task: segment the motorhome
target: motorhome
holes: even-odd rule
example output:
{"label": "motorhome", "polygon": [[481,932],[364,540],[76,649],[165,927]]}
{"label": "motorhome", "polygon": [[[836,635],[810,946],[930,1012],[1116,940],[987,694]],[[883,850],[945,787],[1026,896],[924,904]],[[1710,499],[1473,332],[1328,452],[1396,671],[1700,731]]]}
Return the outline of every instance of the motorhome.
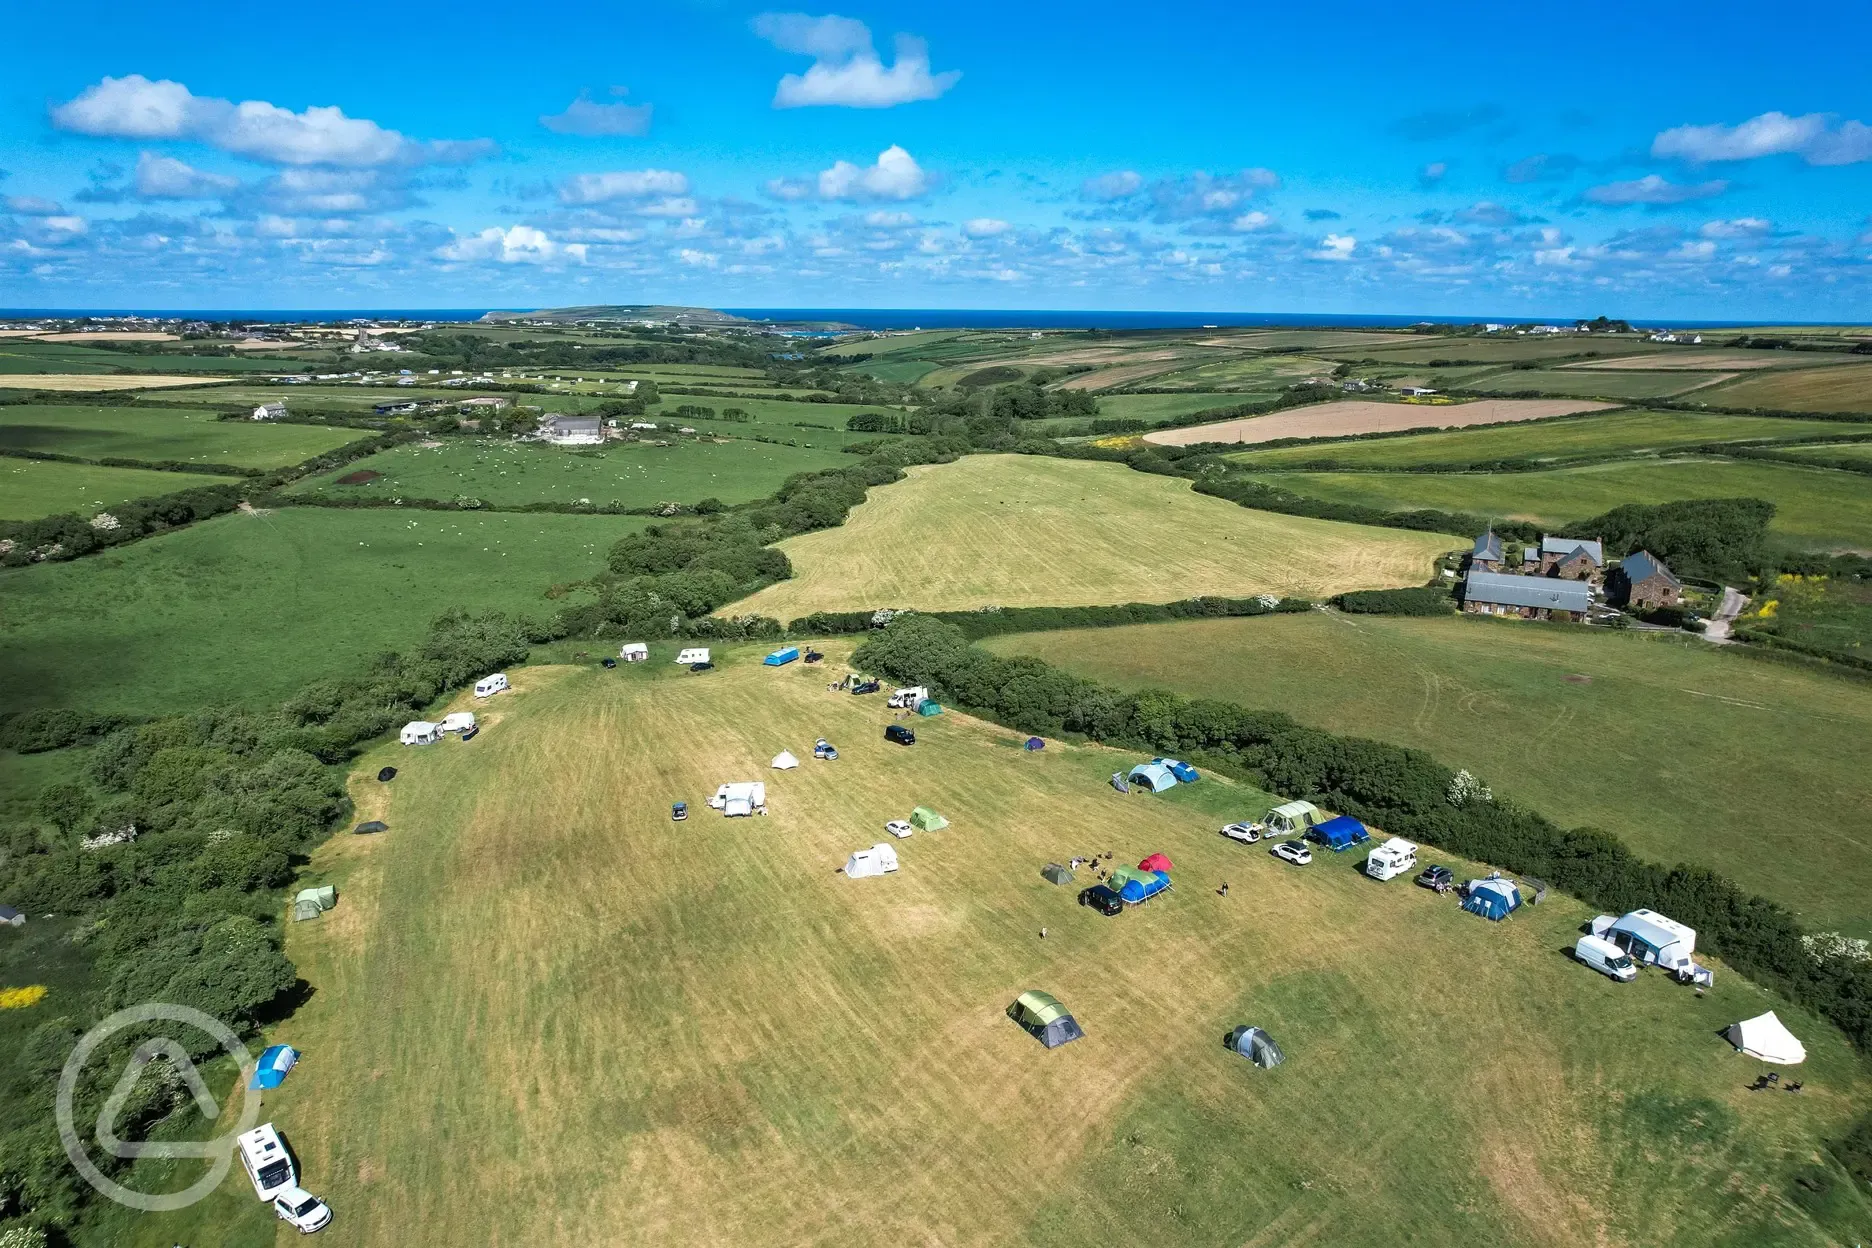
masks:
{"label": "motorhome", "polygon": [[1374,879],[1384,881],[1407,873],[1415,868],[1418,845],[1402,838],[1392,837],[1371,851],[1364,865],[1365,874]]}
{"label": "motorhome", "polygon": [[915,709],[921,702],[929,700],[930,694],[926,687],[917,686],[898,689],[891,694],[888,700],[888,706],[892,708]]}
{"label": "motorhome", "polygon": [[260,1200],[267,1201],[279,1193],[295,1185],[297,1180],[292,1161],[273,1124],[267,1122],[237,1136],[237,1154]]}

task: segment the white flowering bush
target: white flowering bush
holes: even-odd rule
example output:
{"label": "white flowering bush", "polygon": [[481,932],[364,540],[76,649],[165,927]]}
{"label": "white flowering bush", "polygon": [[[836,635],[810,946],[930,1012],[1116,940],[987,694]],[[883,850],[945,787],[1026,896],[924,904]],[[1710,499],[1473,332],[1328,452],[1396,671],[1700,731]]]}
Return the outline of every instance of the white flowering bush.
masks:
{"label": "white flowering bush", "polygon": [[1281,600],[1277,595],[1263,593],[1255,598],[1255,602],[1264,609],[1271,610],[1277,607]]}
{"label": "white flowering bush", "polygon": [[1817,961],[1835,960],[1857,962],[1872,961],[1872,943],[1864,939],[1847,937],[1836,931],[1802,935],[1801,940],[1806,953]]}
{"label": "white flowering bush", "polygon": [[119,519],[110,513],[100,513],[91,518],[90,525],[95,529],[102,531],[108,531],[115,530],[121,527]]}
{"label": "white flowering bush", "polygon": [[1474,802],[1488,803],[1493,801],[1492,790],[1471,773],[1465,769],[1459,771],[1453,776],[1448,788],[1446,796],[1451,805],[1460,808]]}

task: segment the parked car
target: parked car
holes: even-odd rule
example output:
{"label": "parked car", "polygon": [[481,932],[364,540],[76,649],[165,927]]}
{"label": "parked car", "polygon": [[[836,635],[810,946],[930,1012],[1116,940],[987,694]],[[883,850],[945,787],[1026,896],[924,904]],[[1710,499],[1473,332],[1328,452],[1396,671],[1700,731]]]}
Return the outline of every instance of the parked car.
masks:
{"label": "parked car", "polygon": [[880,691],[881,685],[877,679],[872,679],[855,683],[850,690],[853,695],[873,694]]}
{"label": "parked car", "polygon": [[814,664],[822,661],[824,656],[821,652],[808,648],[804,656],[804,662],[808,664]]}
{"label": "parked car", "polygon": [[1200,777],[1200,773],[1192,766],[1179,760],[1167,758],[1154,758],[1152,762],[1165,766],[1180,783],[1195,783]]}
{"label": "parked car", "polygon": [[607,657],[601,660],[601,665],[605,670],[614,669],[617,665],[617,660],[612,658]]}
{"label": "parked car", "polygon": [[690,670],[695,673],[699,673],[713,670],[714,666],[712,662],[705,661],[693,663],[690,667]]}
{"label": "parked car", "polygon": [[887,740],[906,746],[914,745],[916,740],[914,730],[907,725],[899,724],[892,724],[886,727],[884,735]]}
{"label": "parked car", "polygon": [[1447,867],[1433,864],[1425,868],[1416,878],[1415,883],[1423,887],[1429,888],[1439,893],[1445,893],[1454,887],[1455,883],[1452,871]]}
{"label": "parked car", "polygon": [[884,829],[894,837],[900,839],[906,838],[912,835],[914,830],[910,823],[900,820],[888,821]]}
{"label": "parked car", "polygon": [[1220,834],[1230,839],[1247,844],[1255,844],[1261,839],[1262,829],[1260,824],[1245,822],[1241,823],[1232,823],[1221,828]]}
{"label": "parked car", "polygon": [[1118,893],[1105,884],[1097,884],[1082,890],[1078,895],[1079,905],[1092,907],[1101,914],[1109,917],[1119,914],[1124,907],[1123,900]]}
{"label": "parked car", "polygon": [[1274,845],[1270,851],[1276,857],[1295,865],[1307,865],[1313,860],[1309,849],[1303,841],[1291,840]]}
{"label": "parked car", "polygon": [[319,1231],[331,1221],[332,1214],[328,1205],[316,1196],[297,1186],[290,1186],[276,1196],[273,1203],[277,1216],[303,1234],[310,1234]]}
{"label": "parked car", "polygon": [[686,802],[679,801],[672,804],[671,811],[671,817],[673,821],[683,821],[687,819],[688,815],[688,808]]}
{"label": "parked car", "polygon": [[816,741],[813,750],[813,758],[824,761],[836,761],[839,757],[837,749],[825,739],[821,738]]}

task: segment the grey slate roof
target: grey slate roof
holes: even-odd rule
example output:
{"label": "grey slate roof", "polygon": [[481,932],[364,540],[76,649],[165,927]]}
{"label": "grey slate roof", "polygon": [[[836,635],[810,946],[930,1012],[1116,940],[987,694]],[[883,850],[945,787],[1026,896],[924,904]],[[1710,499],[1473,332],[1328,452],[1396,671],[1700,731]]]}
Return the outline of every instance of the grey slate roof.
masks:
{"label": "grey slate roof", "polygon": [[1641,551],[1623,558],[1621,565],[1621,570],[1629,582],[1635,585],[1655,575],[1661,575],[1674,587],[1681,588],[1681,583],[1660,560],[1645,551]]}
{"label": "grey slate roof", "polygon": [[1541,549],[1542,555],[1558,555],[1564,559],[1574,554],[1577,550],[1584,549],[1596,565],[1604,566],[1604,553],[1600,541],[1550,536],[1543,535]]}
{"label": "grey slate roof", "polygon": [[1502,542],[1499,536],[1490,533],[1476,537],[1472,557],[1475,561],[1500,561],[1503,557]]}
{"label": "grey slate roof", "polygon": [[1465,600],[1510,606],[1586,613],[1591,603],[1591,589],[1584,583],[1555,578],[1471,571],[1466,579]]}
{"label": "grey slate roof", "polygon": [[597,433],[601,431],[601,423],[600,418],[574,415],[551,414],[545,417],[540,424],[543,430],[561,433]]}

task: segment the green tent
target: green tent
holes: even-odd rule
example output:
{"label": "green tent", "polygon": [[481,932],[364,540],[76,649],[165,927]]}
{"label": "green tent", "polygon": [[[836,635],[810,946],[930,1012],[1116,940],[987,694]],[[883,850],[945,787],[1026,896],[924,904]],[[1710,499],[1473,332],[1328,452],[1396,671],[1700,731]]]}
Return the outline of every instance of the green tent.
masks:
{"label": "green tent", "polygon": [[1084,1033],[1073,1017],[1059,1001],[1048,993],[1035,990],[1029,990],[1022,993],[1007,1011],[1008,1016],[1032,1034],[1050,1049],[1083,1037]]}
{"label": "green tent", "polygon": [[1049,881],[1057,885],[1065,885],[1074,882],[1074,874],[1068,867],[1055,863],[1048,863],[1042,869],[1041,875]]}
{"label": "green tent", "polygon": [[315,900],[301,898],[295,901],[293,908],[293,921],[302,921],[316,919],[322,916],[323,910]]}
{"label": "green tent", "polygon": [[303,889],[295,896],[293,915],[295,922],[318,918],[325,911],[335,907],[336,899],[336,891],[334,886],[327,886]]}
{"label": "green tent", "polygon": [[910,822],[916,829],[926,831],[938,830],[949,826],[949,822],[941,815],[926,807],[916,806],[913,811]]}
{"label": "green tent", "polygon": [[1155,888],[1158,882],[1152,874],[1135,868],[1119,866],[1112,869],[1105,884],[1115,892],[1120,892],[1126,881],[1136,881],[1145,888]]}

